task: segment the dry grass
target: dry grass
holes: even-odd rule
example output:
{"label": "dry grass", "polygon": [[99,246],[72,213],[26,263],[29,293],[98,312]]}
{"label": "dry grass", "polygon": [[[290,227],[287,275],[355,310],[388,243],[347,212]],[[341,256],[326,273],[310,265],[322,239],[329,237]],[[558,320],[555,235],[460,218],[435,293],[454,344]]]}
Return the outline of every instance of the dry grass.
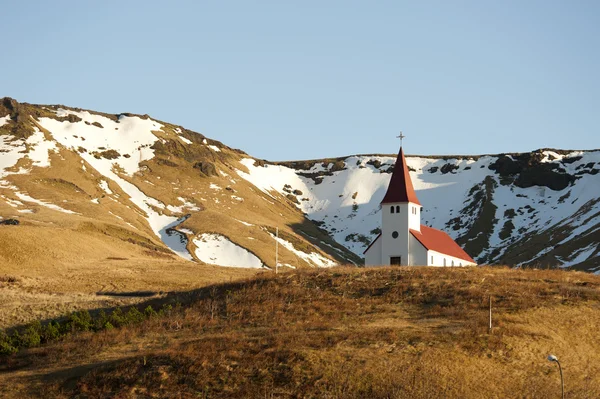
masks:
{"label": "dry grass", "polygon": [[[73,336],[65,341],[24,352],[7,360],[1,370],[0,384],[6,397],[135,397],[206,397],[447,398],[556,398],[561,383],[555,365],[544,359],[551,352],[563,361],[568,398],[600,398],[600,344],[595,337],[600,320],[600,278],[583,273],[546,270],[518,270],[483,268],[397,268],[370,270],[341,269],[295,272],[276,276],[267,272],[247,281],[214,286],[177,296],[182,305],[166,317],[150,320],[138,326]],[[494,330],[487,332],[487,302],[490,294],[494,301]]]}

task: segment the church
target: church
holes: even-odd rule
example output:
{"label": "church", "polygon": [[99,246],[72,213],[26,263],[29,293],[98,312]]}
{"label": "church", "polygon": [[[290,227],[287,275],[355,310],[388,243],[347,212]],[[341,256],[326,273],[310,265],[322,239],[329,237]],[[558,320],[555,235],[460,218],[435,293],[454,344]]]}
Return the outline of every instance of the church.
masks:
{"label": "church", "polygon": [[420,224],[421,205],[415,193],[403,151],[401,146],[387,191],[381,203],[381,213],[382,217],[381,232],[363,253],[365,257],[365,267],[392,265],[453,266],[475,266],[476,262],[449,236],[445,232]]}

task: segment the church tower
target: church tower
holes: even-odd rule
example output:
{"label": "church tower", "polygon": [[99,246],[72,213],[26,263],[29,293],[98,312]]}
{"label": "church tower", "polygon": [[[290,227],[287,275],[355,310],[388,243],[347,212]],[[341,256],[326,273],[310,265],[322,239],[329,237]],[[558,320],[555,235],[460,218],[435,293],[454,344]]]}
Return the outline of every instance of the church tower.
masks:
{"label": "church tower", "polygon": [[476,265],[475,261],[449,236],[444,232],[421,224],[421,204],[418,199],[412,183],[403,150],[401,145],[387,191],[381,202],[381,232],[372,242],[364,252],[365,258],[365,266],[403,265],[408,266],[418,265],[429,266],[459,266]]}
{"label": "church tower", "polygon": [[410,229],[420,231],[420,215],[421,205],[414,190],[402,147],[401,147],[397,157],[395,165],[387,191],[381,203],[382,222],[381,227],[382,263],[394,265],[407,265],[414,264],[410,258]]}

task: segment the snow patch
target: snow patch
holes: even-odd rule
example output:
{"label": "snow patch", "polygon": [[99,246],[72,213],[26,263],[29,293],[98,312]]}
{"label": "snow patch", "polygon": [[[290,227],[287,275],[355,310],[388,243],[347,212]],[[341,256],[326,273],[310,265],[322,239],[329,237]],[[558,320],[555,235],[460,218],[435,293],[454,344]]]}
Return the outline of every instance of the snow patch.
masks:
{"label": "snow patch", "polygon": [[578,264],[588,259],[596,250],[599,244],[593,243],[586,247],[578,249],[573,255],[573,257],[568,261],[562,263],[561,268],[567,268]]}
{"label": "snow patch", "polygon": [[273,239],[277,241],[285,248],[308,263],[314,265],[318,267],[330,267],[337,266],[337,263],[327,258],[316,252],[313,252],[309,254],[299,250],[295,249],[293,244],[281,238],[269,233]]}
{"label": "snow patch", "polygon": [[[111,170],[114,164],[130,176],[138,171],[140,162],[154,158],[154,151],[150,147],[159,139],[151,132],[162,129],[163,125],[151,119],[142,119],[136,116],[131,117],[120,115],[117,122],[109,118],[84,111],[79,112],[61,109],[57,110],[57,116],[75,115],[83,120],[78,122],[60,121],[50,118],[39,118],[40,125],[52,133],[54,139],[64,146],[74,150],[80,147],[84,148],[88,151],[79,155],[91,164],[90,157],[96,160],[94,167],[106,170]],[[119,155],[117,159],[96,158],[91,153],[101,153],[108,150],[115,150]],[[104,128],[99,128],[91,123],[99,123]]]}
{"label": "snow patch", "polygon": [[41,200],[35,199],[26,194],[24,194],[19,192],[15,192],[15,195],[21,199],[23,201],[37,204],[53,210],[54,210],[69,214],[79,214],[75,212],[70,210],[65,209],[54,204],[46,202]]}
{"label": "snow patch", "polygon": [[0,117],[0,127],[1,127],[6,124],[7,124],[10,119],[10,115],[7,115],[3,117]]}
{"label": "snow patch", "polygon": [[109,195],[112,195],[113,193],[111,189],[110,189],[108,184],[107,181],[103,180],[101,180],[99,184],[100,188]]}
{"label": "snow patch", "polygon": [[50,158],[49,160],[50,153],[58,150],[54,141],[46,140],[44,133],[40,131],[36,126],[35,132],[24,142],[31,147],[27,155],[27,157],[32,161],[33,165],[40,167],[50,167]]}
{"label": "snow patch", "polygon": [[195,255],[203,262],[220,266],[251,268],[259,268],[263,267],[262,261],[257,257],[246,249],[235,244],[225,237],[217,234],[204,233],[197,238],[193,239],[193,242],[196,246]]}
{"label": "snow patch", "polygon": [[242,224],[246,226],[255,226],[252,224],[241,220],[235,219],[233,220],[235,220]]}

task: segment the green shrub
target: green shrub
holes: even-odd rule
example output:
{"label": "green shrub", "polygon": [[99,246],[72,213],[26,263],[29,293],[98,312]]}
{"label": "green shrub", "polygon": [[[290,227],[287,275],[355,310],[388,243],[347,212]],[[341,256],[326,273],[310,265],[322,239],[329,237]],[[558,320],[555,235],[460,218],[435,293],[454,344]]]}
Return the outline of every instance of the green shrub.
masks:
{"label": "green shrub", "polygon": [[10,336],[0,329],[0,355],[11,355],[23,348],[35,347],[41,344],[57,340],[68,334],[79,331],[93,331],[110,330],[116,327],[140,323],[147,319],[168,314],[173,310],[172,305],[164,304],[158,313],[149,305],[142,312],[132,305],[125,314],[122,308],[115,308],[109,315],[102,310],[93,318],[87,310],[78,311],[71,314],[63,321],[52,321],[43,326],[39,321],[33,322],[21,330],[15,330]]}
{"label": "green shrub", "polygon": [[109,317],[104,310],[101,310],[98,314],[94,322],[94,330],[97,331],[104,329],[107,323],[111,323],[109,321]]}
{"label": "green shrub", "polygon": [[121,308],[117,308],[115,309],[114,309],[110,316],[109,320],[110,324],[117,327],[121,326],[126,325],[126,321],[125,316]]}
{"label": "green shrub", "polygon": [[54,322],[50,321],[47,325],[43,326],[40,333],[42,341],[44,343],[59,339],[61,337],[60,326],[59,322]]}
{"label": "green shrub", "polygon": [[87,310],[83,310],[76,312],[72,313],[68,318],[65,324],[64,330],[65,332],[72,331],[70,332],[81,331],[88,331],[92,329],[93,325],[93,321],[91,316]]}
{"label": "green shrub", "polygon": [[152,318],[157,316],[157,312],[153,309],[151,305],[149,305],[144,309],[144,313],[147,319],[148,318]]}
{"label": "green shrub", "polygon": [[9,355],[17,352],[18,349],[13,345],[12,338],[5,333],[4,331],[0,331],[0,355]]}
{"label": "green shrub", "polygon": [[10,355],[15,353],[19,350],[14,346],[13,346],[11,342],[3,341],[1,342],[0,343],[0,355]]}
{"label": "green shrub", "polygon": [[145,318],[145,315],[139,311],[136,307],[130,307],[126,315],[127,324],[130,324],[142,322]]}
{"label": "green shrub", "polygon": [[[40,321],[36,321],[27,326],[23,331],[23,332],[20,336],[16,330],[14,336],[18,337],[18,347],[26,347],[26,348],[38,346],[41,342],[41,337],[40,335],[42,328]],[[12,340],[15,342],[15,339]]]}

